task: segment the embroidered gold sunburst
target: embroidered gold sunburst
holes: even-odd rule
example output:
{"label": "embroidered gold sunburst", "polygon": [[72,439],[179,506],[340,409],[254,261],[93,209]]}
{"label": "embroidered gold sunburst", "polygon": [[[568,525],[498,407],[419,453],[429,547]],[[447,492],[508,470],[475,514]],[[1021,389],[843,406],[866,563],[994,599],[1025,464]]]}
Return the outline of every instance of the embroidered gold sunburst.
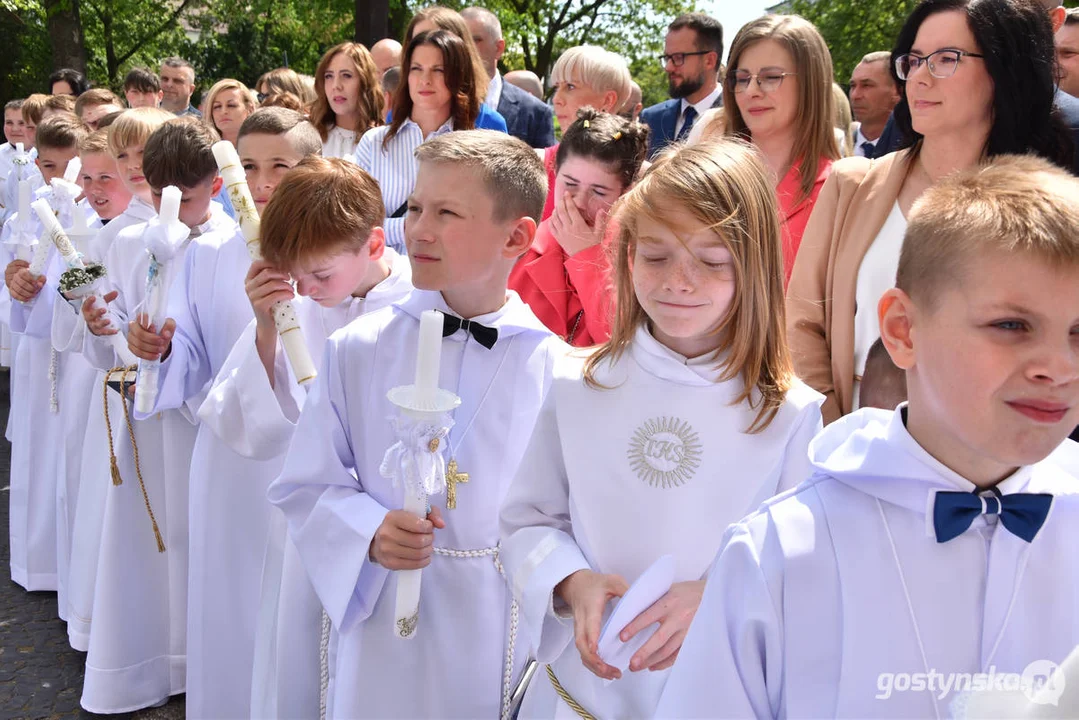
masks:
{"label": "embroidered gold sunburst", "polygon": [[698,435],[689,423],[675,417],[664,417],[650,419],[635,431],[630,441],[627,456],[631,468],[641,480],[655,487],[668,488],[681,486],[693,478],[701,462],[702,449]]}

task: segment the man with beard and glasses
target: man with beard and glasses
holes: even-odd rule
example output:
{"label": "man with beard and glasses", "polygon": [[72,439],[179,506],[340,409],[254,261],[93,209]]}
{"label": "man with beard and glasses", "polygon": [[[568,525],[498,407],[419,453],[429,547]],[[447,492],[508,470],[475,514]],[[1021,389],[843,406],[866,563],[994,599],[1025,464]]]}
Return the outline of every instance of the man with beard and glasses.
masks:
{"label": "man with beard and glasses", "polygon": [[639,116],[651,129],[649,153],[650,159],[671,142],[684,140],[698,117],[710,108],[722,106],[722,90],[718,77],[723,51],[723,29],[718,20],[704,13],[687,13],[676,18],[669,26],[665,41],[664,53],[660,58],[668,77],[670,100],[648,107]]}

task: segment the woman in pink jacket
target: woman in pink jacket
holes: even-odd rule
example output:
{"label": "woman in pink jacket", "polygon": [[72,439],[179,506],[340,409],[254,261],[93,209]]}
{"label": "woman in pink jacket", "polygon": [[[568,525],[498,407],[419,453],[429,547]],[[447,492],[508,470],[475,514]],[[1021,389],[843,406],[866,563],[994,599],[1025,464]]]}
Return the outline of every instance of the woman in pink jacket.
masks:
{"label": "woman in pink jacket", "polygon": [[586,108],[579,111],[576,121],[565,131],[555,159],[555,182],[550,194],[554,201],[554,209],[550,217],[541,223],[532,246],[512,270],[509,287],[517,292],[546,326],[573,346],[587,346],[601,343],[609,339],[613,289],[606,240],[614,229],[608,227],[607,216],[611,206],[634,182],[646,155],[648,132],[647,126],[617,116]]}

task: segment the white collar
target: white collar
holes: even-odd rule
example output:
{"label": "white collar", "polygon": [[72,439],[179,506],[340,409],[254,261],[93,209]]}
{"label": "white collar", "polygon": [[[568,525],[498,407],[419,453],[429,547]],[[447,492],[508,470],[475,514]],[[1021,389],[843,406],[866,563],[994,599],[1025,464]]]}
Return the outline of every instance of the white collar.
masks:
{"label": "white collar", "polygon": [[[441,135],[453,131],[453,119],[452,116],[443,124],[424,139],[430,139]],[[422,128],[410,118],[408,118],[401,124],[401,130],[412,127],[416,129],[422,135]]]}
{"label": "white collar", "polygon": [[[722,94],[722,85],[717,84],[716,88],[707,96],[697,103],[692,104],[697,113],[697,117],[699,117],[712,107]],[[686,98],[681,98],[680,115],[684,115],[686,108],[691,105]]]}
{"label": "white collar", "polygon": [[[506,301],[503,306],[493,312],[471,318],[469,320],[490,327],[499,329],[499,340],[521,332],[534,331],[547,335],[552,333],[536,317],[515,291],[507,290]],[[456,312],[449,308],[440,292],[436,291],[415,289],[407,297],[396,302],[395,306],[412,316],[418,319],[424,310],[434,309],[444,313],[457,316]]]}
{"label": "white collar", "polygon": [[653,336],[646,324],[642,324],[637,330],[630,348],[632,356],[643,369],[661,378],[682,384],[697,386],[713,386],[721,381],[723,370],[718,352],[713,351],[694,358],[687,358],[664,345]]}

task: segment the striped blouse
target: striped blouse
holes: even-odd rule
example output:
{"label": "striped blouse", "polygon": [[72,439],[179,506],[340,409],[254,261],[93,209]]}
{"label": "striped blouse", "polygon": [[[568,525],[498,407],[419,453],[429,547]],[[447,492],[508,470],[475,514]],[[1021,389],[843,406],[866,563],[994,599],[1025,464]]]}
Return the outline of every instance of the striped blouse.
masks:
{"label": "striped blouse", "polygon": [[[415,185],[418,168],[414,155],[416,150],[425,140],[421,128],[410,119],[404,122],[386,148],[383,148],[383,140],[390,126],[376,127],[364,133],[357,146],[355,157],[356,163],[378,181],[387,217],[383,226],[385,233],[386,244],[401,254],[406,254],[404,239],[404,213],[391,217],[407,200]],[[453,131],[452,118],[426,138],[432,138]]]}

